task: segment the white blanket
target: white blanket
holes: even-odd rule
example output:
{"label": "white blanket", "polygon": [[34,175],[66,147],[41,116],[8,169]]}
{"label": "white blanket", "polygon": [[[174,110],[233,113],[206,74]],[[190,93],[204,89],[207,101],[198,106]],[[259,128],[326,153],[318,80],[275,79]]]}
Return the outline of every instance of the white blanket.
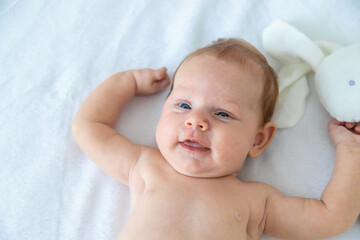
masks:
{"label": "white blanket", "polygon": [[[262,51],[262,32],[273,20],[280,17],[292,24],[315,40],[326,40],[339,43],[345,46],[358,42],[360,38],[360,1],[313,0],[299,1],[277,0],[270,1],[192,0],[137,1],[117,0],[98,1],[70,0],[43,0],[23,1],[1,0],[0,5],[0,233],[0,239],[57,239],[61,240],[94,239],[116,239],[129,215],[129,191],[126,186],[112,179],[99,170],[78,147],[73,138],[71,130],[71,122],[79,106],[92,89],[112,73],[134,68],[167,66],[171,76],[184,56],[190,52],[220,37],[240,37],[250,42]],[[267,182],[289,195],[319,198],[331,175],[333,168],[335,150],[330,141],[327,130],[328,114],[319,103],[313,87],[313,78],[309,76],[310,93],[304,115],[296,127],[279,131],[269,149],[258,159],[249,159],[239,176],[242,180],[255,180]],[[116,128],[135,142],[155,146],[154,132],[167,91],[154,96],[133,98],[122,112]],[[360,226],[359,221],[349,231],[333,239],[349,240],[360,239]],[[278,64],[270,58],[271,64],[278,70]],[[260,239],[274,239],[264,235]]]}

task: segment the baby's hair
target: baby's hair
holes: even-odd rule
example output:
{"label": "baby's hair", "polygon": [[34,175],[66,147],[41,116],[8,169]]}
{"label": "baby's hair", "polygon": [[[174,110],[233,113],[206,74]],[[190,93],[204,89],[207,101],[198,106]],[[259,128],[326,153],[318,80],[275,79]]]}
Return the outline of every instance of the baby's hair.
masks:
{"label": "baby's hair", "polygon": [[[174,75],[174,80],[177,71],[184,61],[192,57],[204,54],[209,54],[231,63],[239,63],[243,66],[250,66],[260,70],[262,74],[263,85],[262,106],[262,118],[260,123],[262,126],[271,121],[277,101],[278,95],[278,82],[276,73],[268,63],[264,55],[249,43],[241,39],[232,38],[226,39],[220,38],[209,45],[199,49],[187,56],[178,67]],[[174,86],[172,84],[170,94]]]}

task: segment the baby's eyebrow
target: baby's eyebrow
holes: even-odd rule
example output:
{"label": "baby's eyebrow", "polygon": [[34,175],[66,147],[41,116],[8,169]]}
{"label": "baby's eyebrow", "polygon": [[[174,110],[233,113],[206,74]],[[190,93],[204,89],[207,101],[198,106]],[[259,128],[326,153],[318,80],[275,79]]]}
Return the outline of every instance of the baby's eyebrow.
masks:
{"label": "baby's eyebrow", "polygon": [[180,86],[178,86],[172,90],[172,93],[176,94],[174,95],[177,96],[179,95],[187,97],[188,96],[190,97],[192,94],[192,90],[193,89]]}
{"label": "baby's eyebrow", "polygon": [[228,111],[232,112],[234,114],[238,115],[242,115],[243,113],[243,109],[239,104],[231,103],[229,105],[229,109]]}
{"label": "baby's eyebrow", "polygon": [[243,106],[239,103],[231,99],[224,98],[223,101],[218,101],[218,103],[219,107],[224,109],[225,110],[236,113],[241,114],[243,113]]}

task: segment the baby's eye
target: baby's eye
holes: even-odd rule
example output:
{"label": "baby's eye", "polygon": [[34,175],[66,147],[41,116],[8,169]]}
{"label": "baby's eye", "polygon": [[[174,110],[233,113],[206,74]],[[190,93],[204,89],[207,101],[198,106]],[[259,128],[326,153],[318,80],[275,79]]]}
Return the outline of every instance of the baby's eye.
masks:
{"label": "baby's eye", "polygon": [[220,117],[226,118],[230,117],[230,115],[224,112],[219,112],[215,114]]}
{"label": "baby's eye", "polygon": [[190,105],[185,103],[180,103],[177,105],[181,108],[186,109],[191,109]]}

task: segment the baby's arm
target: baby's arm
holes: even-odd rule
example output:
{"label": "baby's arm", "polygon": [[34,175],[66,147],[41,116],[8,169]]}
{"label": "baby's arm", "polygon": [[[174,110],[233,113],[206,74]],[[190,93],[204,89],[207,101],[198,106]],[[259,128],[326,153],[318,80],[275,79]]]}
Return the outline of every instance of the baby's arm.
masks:
{"label": "baby's arm", "polygon": [[79,145],[86,154],[105,172],[111,176],[127,184],[130,172],[139,158],[144,147],[134,144],[129,140],[114,130],[114,126],[118,117],[120,111],[130,98],[136,95],[148,95],[163,90],[170,82],[165,66],[163,68],[155,70],[151,69],[145,69],[128,71],[117,73],[111,76],[98,86],[87,98],[78,111],[73,122],[73,130],[74,136]]}
{"label": "baby's arm", "polygon": [[317,239],[331,237],[342,233],[352,226],[355,222],[360,212],[360,129],[353,124],[347,124],[332,120],[328,126],[331,138],[336,148],[336,157],[334,171],[330,180],[322,195],[321,200],[290,197],[286,197],[278,191],[269,187],[266,209],[266,222],[265,233],[271,235],[286,239]]}

